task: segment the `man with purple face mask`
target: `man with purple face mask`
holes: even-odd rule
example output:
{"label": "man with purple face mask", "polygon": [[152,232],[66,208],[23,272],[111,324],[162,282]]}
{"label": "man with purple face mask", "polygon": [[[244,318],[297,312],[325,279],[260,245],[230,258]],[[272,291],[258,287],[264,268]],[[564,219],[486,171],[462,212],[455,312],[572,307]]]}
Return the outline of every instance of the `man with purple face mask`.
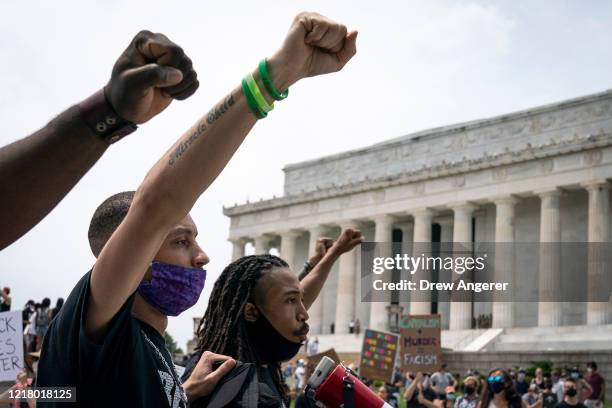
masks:
{"label": "man with purple face mask", "polygon": [[265,116],[260,109],[266,108],[266,115],[274,98],[286,96],[288,87],[301,79],[339,71],[356,53],[356,32],[315,13],[301,13],[294,20],[280,49],[245,77],[241,86],[236,87],[187,131],[151,169],[135,193],[121,193],[105,201],[97,210],[90,228],[90,241],[98,259],[92,269],[78,282],[51,326],[44,342],[39,367],[38,386],[75,387],[79,406],[186,407],[189,401],[209,394],[221,378],[235,366],[234,359],[206,351],[184,383],[180,381],[162,337],[170,316],[177,315],[194,305],[202,290],[205,278],[204,266],[210,261],[196,241],[198,230],[189,213],[196,201],[221,172],[256,122]]}

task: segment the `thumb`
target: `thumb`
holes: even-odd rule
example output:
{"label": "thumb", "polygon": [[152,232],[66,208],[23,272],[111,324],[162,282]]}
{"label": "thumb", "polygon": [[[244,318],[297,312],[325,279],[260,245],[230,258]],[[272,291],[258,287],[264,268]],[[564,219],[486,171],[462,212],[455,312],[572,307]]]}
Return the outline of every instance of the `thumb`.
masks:
{"label": "thumb", "polygon": [[338,59],[342,68],[356,53],[356,42],[358,33],[357,31],[353,31],[348,33],[346,37],[345,42],[343,49],[338,52]]}
{"label": "thumb", "polygon": [[152,87],[166,87],[178,84],[182,81],[183,77],[182,72],[175,68],[163,66],[153,63],[127,70],[124,75],[125,84],[129,91],[139,91],[143,92]]}

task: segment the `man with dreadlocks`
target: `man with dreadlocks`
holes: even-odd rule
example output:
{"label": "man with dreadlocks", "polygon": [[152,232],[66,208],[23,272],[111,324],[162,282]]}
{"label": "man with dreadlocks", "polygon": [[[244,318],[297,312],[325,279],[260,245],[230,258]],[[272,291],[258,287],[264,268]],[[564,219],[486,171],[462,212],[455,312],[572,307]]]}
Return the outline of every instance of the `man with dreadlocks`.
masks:
{"label": "man with dreadlocks", "polygon": [[234,378],[230,386],[220,385],[210,398],[202,398],[194,402],[193,407],[222,406],[253,408],[258,407],[286,407],[280,364],[295,356],[306,338],[309,328],[307,311],[316,299],[333,265],[342,254],[348,252],[364,240],[360,230],[345,229],[308,275],[300,282],[297,276],[281,258],[269,254],[248,256],[238,259],[227,266],[215,283],[206,312],[198,330],[199,343],[185,370],[185,376],[189,376],[204,351],[228,355],[240,362],[228,379]]}
{"label": "man with dreadlocks", "polygon": [[[234,359],[207,352],[182,385],[162,338],[170,316],[176,316],[196,304],[204,285],[205,275],[203,267],[210,260],[196,242],[197,228],[189,213],[198,198],[218,176],[258,119],[266,115],[253,107],[253,89],[259,89],[257,104],[269,107],[273,100],[271,90],[285,90],[300,79],[339,71],[356,53],[356,32],[348,33],[346,27],[315,13],[301,13],[294,20],[280,49],[263,63],[268,71],[256,69],[241,82],[248,87],[236,86],[220,103],[207,113],[173,145],[151,169],[133,196],[113,197],[101,206],[94,216],[92,235],[102,234],[106,238],[93,240],[100,252],[92,269],[78,282],[45,336],[39,366],[38,385],[46,387],[76,387],[79,406],[110,407],[119,406],[156,408],[185,407],[189,401],[209,394],[221,377],[235,365]],[[214,371],[212,361],[222,364]],[[113,231],[107,242],[108,231]]]}

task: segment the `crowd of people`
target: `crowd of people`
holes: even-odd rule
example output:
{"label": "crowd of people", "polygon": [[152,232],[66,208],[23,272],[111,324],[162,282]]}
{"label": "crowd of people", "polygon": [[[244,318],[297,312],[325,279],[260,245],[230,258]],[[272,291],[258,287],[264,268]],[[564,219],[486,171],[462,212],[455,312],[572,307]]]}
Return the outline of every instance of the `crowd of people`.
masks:
{"label": "crowd of people", "polygon": [[[584,376],[578,367],[568,367],[562,370],[553,370],[546,372],[540,367],[536,367],[531,377],[524,368],[494,369],[485,375],[474,370],[470,370],[462,376],[451,374],[444,363],[438,371],[433,373],[413,372],[402,373],[398,371],[394,374],[393,383],[383,383],[361,378],[377,395],[391,406],[396,408],[401,405],[410,408],[604,408],[606,382],[598,371],[597,363],[593,361],[587,364],[587,372]],[[295,400],[295,408],[303,408],[312,406],[303,392],[305,383],[301,377],[296,383],[295,389],[288,390],[288,398]],[[284,373],[289,381],[291,376],[298,377],[297,370],[286,369]],[[297,367],[303,366],[304,362],[300,360]]]}

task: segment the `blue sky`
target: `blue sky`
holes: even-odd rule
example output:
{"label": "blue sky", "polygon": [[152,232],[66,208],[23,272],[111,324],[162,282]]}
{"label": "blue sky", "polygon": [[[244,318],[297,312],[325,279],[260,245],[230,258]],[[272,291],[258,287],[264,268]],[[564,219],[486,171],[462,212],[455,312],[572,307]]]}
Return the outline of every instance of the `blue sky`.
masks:
{"label": "blue sky", "polygon": [[200,243],[211,258],[206,288],[198,304],[178,318],[171,318],[168,329],[183,348],[192,331],[191,317],[202,315],[215,278],[230,259],[231,245],[226,241],[230,221],[222,215],[222,206],[282,195],[283,177],[281,169],[286,164],[373,144],[428,128],[497,115],[612,88],[612,2],[595,1],[319,1],[201,2],[121,1],[5,2],[0,6],[0,108],[0,144],[10,143],[42,126],[57,113],[99,89],[108,79],[113,63],[137,31],[144,28],[163,33],[182,46],[193,61],[202,86],[189,100],[172,104],[163,114],[141,127],[137,133],[115,145],[51,214],[18,242],[0,253],[0,285],[11,287],[16,308],[30,299],[66,297],[77,280],[94,262],[87,243],[87,226],[97,204],[115,192],[135,189],[159,156],[201,115],[238,83],[244,74],[279,47],[294,15],[303,10],[317,11],[359,30],[358,53],[342,73],[304,80],[293,87],[289,98],[258,124],[224,172],[196,204],[191,212],[200,232]]}

